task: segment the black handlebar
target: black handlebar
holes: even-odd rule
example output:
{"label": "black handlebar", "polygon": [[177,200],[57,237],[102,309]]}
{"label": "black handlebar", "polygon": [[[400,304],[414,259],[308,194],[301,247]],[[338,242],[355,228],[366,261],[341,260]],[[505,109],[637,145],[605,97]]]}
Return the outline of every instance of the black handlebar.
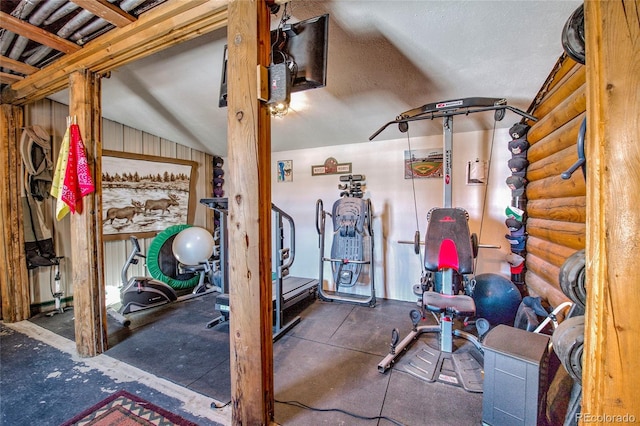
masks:
{"label": "black handlebar", "polygon": [[405,112],[401,114],[393,121],[388,122],[375,132],[368,140],[372,140],[390,125],[396,123],[400,125],[405,124],[400,127],[401,132],[405,132],[408,128],[406,124],[413,121],[418,121],[428,119],[432,120],[436,118],[447,117],[458,115],[466,115],[478,112],[489,111],[501,111],[508,110],[532,121],[537,121],[537,118],[517,108],[507,105],[505,99],[499,98],[464,98],[466,99],[452,100],[429,104]]}

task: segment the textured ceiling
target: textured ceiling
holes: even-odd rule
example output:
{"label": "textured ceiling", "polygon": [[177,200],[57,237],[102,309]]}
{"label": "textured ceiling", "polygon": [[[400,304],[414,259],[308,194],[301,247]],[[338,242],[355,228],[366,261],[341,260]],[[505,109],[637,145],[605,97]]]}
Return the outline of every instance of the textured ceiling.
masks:
{"label": "textured ceiling", "polygon": [[[542,85],[562,52],[560,37],[565,22],[581,1],[357,1],[294,1],[289,4],[293,22],[326,13],[330,13],[327,87],[292,94],[291,109],[286,117],[272,119],[272,150],[277,151],[364,142],[379,128],[402,112],[429,103],[456,98],[477,97],[506,98],[510,105],[526,110]],[[226,31],[219,30],[115,70],[109,79],[103,80],[103,114],[107,118],[202,151],[223,156],[227,154],[227,109],[217,107]],[[490,129],[493,125],[493,113],[481,113],[457,122],[455,131]],[[441,121],[411,123],[411,136],[442,134]],[[396,139],[401,135],[395,126],[389,126],[377,139]],[[497,126],[508,127],[521,118],[509,113]],[[68,91],[50,97],[64,103],[68,103]],[[273,27],[281,19],[279,15],[273,17]]]}

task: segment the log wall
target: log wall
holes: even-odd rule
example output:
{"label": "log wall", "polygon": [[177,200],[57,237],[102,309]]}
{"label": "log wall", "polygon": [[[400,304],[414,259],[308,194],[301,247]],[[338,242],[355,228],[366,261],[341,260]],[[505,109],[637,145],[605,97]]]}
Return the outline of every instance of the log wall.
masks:
{"label": "log wall", "polygon": [[529,123],[531,127],[527,136],[530,145],[527,155],[529,162],[526,177],[529,182],[526,189],[527,201],[526,209],[527,215],[526,229],[528,234],[525,283],[530,294],[540,296],[554,307],[568,299],[560,289],[559,270],[566,259],[577,251],[585,248],[586,224],[586,184],[580,168],[566,181],[559,176],[577,161],[577,137],[580,126],[586,114],[586,83],[585,67],[563,55],[534,102],[532,113],[539,121]]}

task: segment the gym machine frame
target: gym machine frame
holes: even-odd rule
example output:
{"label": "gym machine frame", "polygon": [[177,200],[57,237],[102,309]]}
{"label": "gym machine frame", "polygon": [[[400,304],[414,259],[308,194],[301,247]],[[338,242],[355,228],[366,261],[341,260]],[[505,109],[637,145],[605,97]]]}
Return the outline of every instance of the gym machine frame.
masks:
{"label": "gym machine frame", "polygon": [[[443,208],[452,208],[452,165],[453,137],[453,117],[457,115],[467,115],[478,112],[493,111],[495,120],[499,121],[503,119],[507,109],[532,121],[538,121],[535,117],[521,110],[507,105],[506,98],[465,98],[428,104],[402,113],[393,121],[387,123],[374,133],[368,140],[372,140],[391,124],[397,123],[401,132],[407,132],[409,122],[428,119],[443,118],[444,180]],[[390,353],[378,364],[378,372],[385,373],[395,361],[423,332],[440,332],[440,352],[451,353],[453,346],[453,336],[461,337],[473,343],[475,347],[482,351],[482,346],[478,338],[471,334],[461,330],[453,329],[453,323],[450,313],[443,311],[437,325],[417,326],[423,316],[420,311],[412,310],[410,315],[413,327],[411,332],[400,342],[397,330],[393,329]],[[453,295],[453,268],[443,268],[442,272],[441,295]],[[420,300],[421,310],[425,308]]]}
{"label": "gym machine frame", "polygon": [[[122,286],[120,290],[120,296],[121,306],[119,310],[108,308],[107,313],[126,328],[130,325],[131,321],[126,315],[178,301],[182,301],[221,290],[220,288],[213,286],[209,289],[205,284],[205,276],[210,275],[212,268],[210,261],[206,260],[198,265],[179,265],[180,269],[200,275],[198,283],[189,294],[179,296],[175,289],[166,283],[148,276],[128,276],[129,268],[139,263],[139,258],[146,259],[146,255],[142,253],[138,239],[134,236],[129,236],[132,247],[130,253],[121,270],[121,278]],[[212,321],[220,321],[220,318]]]}
{"label": "gym machine frame", "polygon": [[[372,208],[370,199],[363,200],[366,207],[364,222],[367,234],[363,240],[363,245],[367,238],[369,247],[368,259],[361,260],[341,259],[329,257],[325,257],[325,241],[326,215],[332,217],[332,214],[324,210],[322,200],[318,199],[316,203],[316,227],[319,237],[319,268],[318,295],[322,301],[335,301],[351,303],[364,306],[372,307],[376,306],[374,262],[374,243],[372,223]],[[340,276],[339,271],[342,265],[348,264],[363,265],[369,265],[370,286],[371,290],[370,295],[348,294],[343,292],[339,292],[340,280]],[[324,262],[330,262],[333,268],[337,265],[338,270],[336,283],[336,290],[330,293],[324,290],[323,286],[324,276]],[[343,196],[349,197],[348,192],[343,192]],[[346,180],[341,177],[341,181],[351,181],[348,179]]]}
{"label": "gym machine frame", "polygon": [[[301,321],[301,317],[297,316],[284,324],[284,311],[291,306],[308,297],[315,292],[315,280],[311,279],[289,276],[289,270],[295,259],[295,225],[292,217],[272,203],[273,223],[276,227],[274,246],[275,254],[277,256],[276,275],[273,281],[273,304],[274,310],[273,341],[277,340]],[[228,291],[230,286],[228,271],[228,233],[227,228],[228,198],[206,198],[199,201],[219,214],[220,260],[219,269],[222,275],[224,293],[216,297],[215,309],[221,313],[224,321],[212,321],[208,326],[210,327],[229,320],[230,310]],[[289,247],[284,246],[284,221],[289,222]]]}

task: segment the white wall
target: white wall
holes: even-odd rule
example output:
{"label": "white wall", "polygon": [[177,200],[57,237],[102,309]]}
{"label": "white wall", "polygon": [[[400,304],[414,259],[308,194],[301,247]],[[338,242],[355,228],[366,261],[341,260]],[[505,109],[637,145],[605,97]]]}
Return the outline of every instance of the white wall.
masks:
{"label": "white wall", "polygon": [[[415,299],[411,286],[420,282],[422,258],[415,254],[413,245],[398,244],[400,240],[413,240],[416,229],[416,217],[411,179],[404,179],[403,170],[404,151],[408,149],[407,138],[272,153],[272,201],[293,217],[296,225],[296,258],[291,270],[292,275],[314,278],[319,276],[319,259],[318,236],[315,225],[315,207],[317,199],[322,199],[325,211],[330,211],[334,201],[339,198],[339,175],[311,176],[311,166],[323,164],[328,157],[334,157],[341,163],[352,162],[352,174],[365,174],[367,184],[365,196],[371,199],[374,211],[375,277],[377,297],[411,301]],[[482,244],[502,245],[501,250],[481,248],[475,273],[498,272],[510,278],[508,264],[503,260],[509,249],[504,237],[506,233],[504,208],[510,204],[511,194],[505,183],[509,171],[506,163],[510,157],[507,145],[509,139],[507,129],[496,131],[491,155],[492,132],[454,133],[453,174],[453,206],[465,208],[469,212],[471,232],[477,233]],[[419,229],[423,240],[426,229],[426,214],[431,208],[443,205],[443,179],[414,179]],[[489,161],[489,185],[466,185],[466,166],[468,161]],[[411,150],[442,148],[442,136],[411,138]],[[277,182],[276,165],[278,160],[293,160],[293,182]],[[324,272],[324,279],[332,277],[327,263]],[[331,242],[327,239],[325,250],[329,254]],[[485,205],[485,189],[488,191]]]}

